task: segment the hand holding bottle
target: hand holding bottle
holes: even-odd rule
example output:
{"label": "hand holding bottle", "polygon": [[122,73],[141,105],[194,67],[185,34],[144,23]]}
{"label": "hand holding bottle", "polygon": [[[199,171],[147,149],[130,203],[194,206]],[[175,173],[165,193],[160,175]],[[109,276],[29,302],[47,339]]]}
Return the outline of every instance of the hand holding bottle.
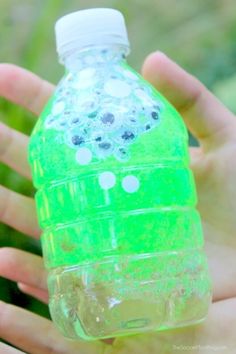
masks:
{"label": "hand holding bottle", "polygon": [[[26,311],[1,302],[1,311],[0,334],[2,338],[30,353],[48,353],[52,350],[56,353],[108,353],[131,354],[168,351],[175,353],[178,346],[199,346],[199,353],[211,353],[207,345],[222,346],[222,353],[232,352],[235,347],[234,329],[236,325],[236,295],[235,278],[236,266],[235,255],[236,249],[234,233],[235,227],[235,169],[232,162],[235,155],[235,142],[236,136],[235,117],[195,79],[181,69],[162,54],[157,53],[152,55],[145,64],[144,74],[181,112],[193,134],[200,139],[201,147],[192,150],[192,165],[199,195],[199,206],[203,219],[210,265],[214,282],[213,304],[206,322],[202,325],[179,330],[138,336],[115,340],[112,347],[99,342],[93,343],[73,343],[61,337],[49,321]],[[7,65],[0,65],[0,94],[10,100],[38,114],[51,94],[53,87],[25,70]],[[47,302],[46,279],[41,258],[16,249],[2,248],[0,252],[0,274],[21,284],[22,290]],[[1,187],[0,211],[3,222],[33,237],[39,237],[33,200]],[[1,124],[1,139],[0,143],[1,161],[25,176],[30,177],[29,168],[26,161],[26,148],[28,141],[27,137]],[[16,349],[6,347],[2,344],[2,353],[19,353]]]}

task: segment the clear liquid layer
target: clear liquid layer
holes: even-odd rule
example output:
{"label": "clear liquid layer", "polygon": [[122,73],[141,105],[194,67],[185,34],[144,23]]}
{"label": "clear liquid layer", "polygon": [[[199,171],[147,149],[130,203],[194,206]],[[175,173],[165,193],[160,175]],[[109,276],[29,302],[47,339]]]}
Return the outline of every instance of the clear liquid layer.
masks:
{"label": "clear liquid layer", "polygon": [[159,254],[119,257],[114,257],[102,262],[54,270],[49,277],[49,290],[51,295],[50,306],[50,311],[55,322],[64,335],[76,339],[80,338],[88,340],[115,337],[149,331],[160,330],[193,324],[201,321],[205,318],[211,298],[209,279],[207,275],[207,266],[205,257],[201,252],[190,251],[185,253],[170,252]]}

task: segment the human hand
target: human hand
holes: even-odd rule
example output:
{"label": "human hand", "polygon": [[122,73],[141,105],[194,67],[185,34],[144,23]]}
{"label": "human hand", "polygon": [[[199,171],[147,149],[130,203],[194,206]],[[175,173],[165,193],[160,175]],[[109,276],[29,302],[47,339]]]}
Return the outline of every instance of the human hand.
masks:
{"label": "human hand", "polygon": [[[199,209],[203,219],[207,242],[207,249],[214,281],[214,301],[223,300],[214,303],[205,324],[182,329],[115,339],[112,345],[99,342],[85,343],[66,340],[56,331],[50,321],[8,304],[1,303],[0,336],[9,342],[30,353],[66,353],[70,354],[77,353],[131,354],[135,353],[181,353],[181,345],[190,346],[199,345],[199,353],[211,353],[204,345],[227,346],[235,349],[233,329],[236,323],[236,286],[234,281],[236,270],[235,250],[236,242],[233,236],[236,221],[233,217],[236,207],[233,188],[233,182],[236,176],[236,171],[232,163],[235,150],[236,130],[235,117],[224,107],[197,81],[183,71],[161,54],[155,54],[147,59],[143,69],[144,76],[156,86],[181,112],[189,128],[200,141],[201,148],[191,150],[193,168],[199,195]],[[22,290],[46,302],[47,300],[46,277],[41,258],[16,249],[2,248],[0,252],[0,274],[19,283]],[[53,90],[52,86],[24,70],[8,65],[0,65],[0,94],[38,114]],[[1,187],[0,188],[0,217],[3,222],[33,237],[39,237],[34,201]],[[1,125],[0,156],[1,160],[26,177],[31,177],[26,160],[27,137]],[[4,347],[4,353],[17,353],[16,349]],[[223,210],[227,204],[231,206],[231,210]],[[227,329],[223,339],[221,334]],[[196,348],[191,351],[197,353]]]}

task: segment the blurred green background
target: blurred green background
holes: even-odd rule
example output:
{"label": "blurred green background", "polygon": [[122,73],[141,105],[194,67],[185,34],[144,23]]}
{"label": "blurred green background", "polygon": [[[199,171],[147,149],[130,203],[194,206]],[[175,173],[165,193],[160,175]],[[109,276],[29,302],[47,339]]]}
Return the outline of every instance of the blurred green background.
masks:
{"label": "blurred green background", "polygon": [[[95,7],[113,7],[122,11],[125,15],[132,47],[132,53],[129,58],[129,63],[139,71],[146,54],[158,49],[166,53],[191,73],[196,76],[222,100],[231,109],[236,113],[236,5],[235,0],[199,0],[195,1],[185,0],[112,0],[108,1],[76,0],[0,0],[0,61],[13,63],[22,66],[55,83],[60,79],[64,69],[58,64],[54,41],[54,24],[57,18],[64,14],[84,8]],[[36,118],[17,106],[10,104],[0,97],[0,119],[10,126],[29,135]],[[0,299],[17,304],[41,314],[48,316],[47,307],[21,293],[15,284],[0,278]],[[5,225],[0,225],[0,246],[8,246],[20,248],[39,254],[41,252],[39,242],[25,236]],[[33,196],[34,191],[30,183],[1,164],[0,169],[0,178],[1,184],[26,195]]]}

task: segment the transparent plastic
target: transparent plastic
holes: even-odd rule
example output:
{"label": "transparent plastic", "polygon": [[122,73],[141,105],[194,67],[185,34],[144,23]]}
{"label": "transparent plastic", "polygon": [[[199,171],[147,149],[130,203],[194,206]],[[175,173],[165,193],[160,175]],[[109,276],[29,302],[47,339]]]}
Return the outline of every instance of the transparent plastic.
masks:
{"label": "transparent plastic", "polygon": [[66,72],[43,112],[35,127],[30,140],[29,157],[36,189],[36,199],[39,221],[43,231],[42,242],[45,264],[49,272],[48,281],[51,314],[55,323],[67,337],[91,340],[128,335],[142,332],[160,330],[197,323],[205,318],[211,298],[211,285],[206,257],[203,251],[203,238],[200,218],[196,208],[197,201],[193,176],[189,167],[188,138],[187,132],[180,116],[165,98],[126,64],[127,47],[111,45],[85,48],[60,59],[65,63]]}

